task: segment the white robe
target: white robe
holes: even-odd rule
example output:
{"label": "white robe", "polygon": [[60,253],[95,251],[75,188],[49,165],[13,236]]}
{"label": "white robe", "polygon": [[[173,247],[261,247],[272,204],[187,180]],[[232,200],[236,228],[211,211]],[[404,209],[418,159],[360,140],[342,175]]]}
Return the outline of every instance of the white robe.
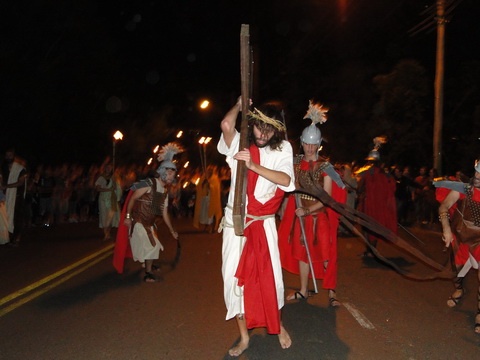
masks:
{"label": "white robe", "polygon": [[[111,201],[112,197],[111,192],[100,192],[98,197],[99,219],[99,228],[113,227],[117,228],[119,224],[120,214],[120,205],[117,206],[117,210],[112,210]],[[108,180],[101,176],[95,181],[95,186],[99,186],[103,188],[114,187],[117,200],[118,203],[122,195],[122,190],[120,186],[117,182],[112,179]]]}
{"label": "white robe", "polygon": [[[237,286],[237,279],[235,275],[245,241],[244,237],[236,236],[233,227],[232,210],[233,206],[237,161],[232,158],[238,152],[240,135],[237,131],[229,149],[227,146],[222,135],[217,146],[218,151],[226,156],[226,160],[231,169],[231,189],[225,210],[223,234],[222,257],[222,274],[224,282],[224,297],[227,310],[226,320],[233,318],[238,314],[244,314],[243,287]],[[274,170],[283,172],[289,175],[291,179],[290,184],[286,187],[275,184],[260,176],[257,181],[254,193],[257,200],[263,204],[272,198],[275,194],[277,187],[287,192],[295,191],[293,161],[293,151],[290,142],[283,141],[281,150],[272,150],[268,147],[260,148],[260,162],[262,166]],[[278,239],[275,216],[264,220],[264,227],[268,243],[276,287],[278,309],[282,308],[284,304],[284,291],[283,278],[278,245]]]}
{"label": "white robe", "polygon": [[[13,234],[14,230],[14,217],[15,207],[17,192],[17,187],[13,187],[11,188],[7,188],[5,193],[6,197],[6,208],[8,223],[8,231]],[[8,179],[7,184],[12,184],[17,182],[22,171],[26,168],[17,162],[13,162],[9,175]],[[22,196],[25,198],[26,190],[26,180],[25,178],[24,192]]]}
{"label": "white robe", "polygon": [[155,260],[159,258],[159,252],[164,249],[158,238],[155,230],[153,226],[151,228],[152,233],[155,242],[155,246],[152,246],[147,233],[144,226],[140,223],[136,223],[133,229],[132,235],[130,240],[130,244],[134,261],[137,261],[142,263],[146,260]]}

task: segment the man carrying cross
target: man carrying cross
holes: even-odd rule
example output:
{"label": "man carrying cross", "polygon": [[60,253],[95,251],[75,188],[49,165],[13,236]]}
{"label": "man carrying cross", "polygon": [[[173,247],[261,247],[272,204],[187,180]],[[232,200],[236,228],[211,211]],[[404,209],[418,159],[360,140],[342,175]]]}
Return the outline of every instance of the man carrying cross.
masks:
{"label": "man carrying cross", "polygon": [[221,123],[222,135],[217,147],[218,151],[226,156],[226,160],[231,169],[231,189],[235,188],[238,161],[244,161],[247,169],[245,227],[243,236],[235,235],[232,212],[234,201],[234,191],[230,192],[221,227],[223,231],[222,260],[222,273],[224,281],[224,297],[227,309],[226,321],[236,317],[240,333],[240,342],[228,351],[231,356],[239,356],[248,348],[249,342],[248,328],[266,327],[269,334],[278,334],[281,347],[285,349],[291,347],[291,339],[281,322],[281,315],[280,311],[284,304],[284,287],[278,247],[278,238],[275,220],[275,214],[281,204],[285,190],[289,192],[294,190],[293,152],[290,143],[285,140],[285,125],[282,121],[281,110],[276,104],[266,104],[249,113],[248,148],[239,149],[240,135],[235,126],[241,107],[240,99],[225,116]]}

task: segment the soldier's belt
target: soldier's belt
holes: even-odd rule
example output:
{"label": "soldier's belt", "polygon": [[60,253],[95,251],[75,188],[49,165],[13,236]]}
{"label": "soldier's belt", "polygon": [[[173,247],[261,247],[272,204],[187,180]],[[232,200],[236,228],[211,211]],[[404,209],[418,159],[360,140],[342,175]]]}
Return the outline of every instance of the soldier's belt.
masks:
{"label": "soldier's belt", "polygon": [[[297,195],[301,198],[300,199],[312,201],[317,201],[319,200],[314,197],[310,195],[302,193],[300,193]],[[295,196],[295,194],[290,195],[293,196]]]}

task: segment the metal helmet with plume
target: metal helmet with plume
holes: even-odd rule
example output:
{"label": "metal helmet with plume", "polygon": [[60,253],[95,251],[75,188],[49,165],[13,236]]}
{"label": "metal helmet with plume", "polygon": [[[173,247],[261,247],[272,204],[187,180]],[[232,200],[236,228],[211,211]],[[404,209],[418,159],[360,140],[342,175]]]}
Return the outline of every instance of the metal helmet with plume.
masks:
{"label": "metal helmet with plume", "polygon": [[384,135],[380,136],[378,136],[373,139],[374,147],[369,153],[366,159],[364,160],[372,161],[376,161],[380,160],[380,155],[379,151],[378,151],[383,144],[387,143],[387,137]]}
{"label": "metal helmet with plume", "polygon": [[320,104],[316,104],[311,100],[309,100],[309,107],[306,114],[302,119],[309,119],[313,122],[303,130],[302,134],[300,139],[302,143],[307,144],[315,144],[320,146],[322,140],[321,133],[319,129],[316,125],[317,123],[322,124],[327,121],[326,113],[328,112],[328,108],[322,107],[324,106]]}
{"label": "metal helmet with plume", "polygon": [[159,152],[157,159],[161,162],[159,168],[158,166],[157,172],[159,173],[162,180],[166,180],[166,175],[167,169],[172,169],[176,171],[177,169],[175,164],[173,160],[174,155],[183,151],[183,148],[175,142],[171,142],[163,146]]}

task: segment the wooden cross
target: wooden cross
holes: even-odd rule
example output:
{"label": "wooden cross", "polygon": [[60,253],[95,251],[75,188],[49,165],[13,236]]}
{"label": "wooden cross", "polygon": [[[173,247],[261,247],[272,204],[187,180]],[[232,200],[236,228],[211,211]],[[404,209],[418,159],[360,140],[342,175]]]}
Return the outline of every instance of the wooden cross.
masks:
{"label": "wooden cross", "polygon": [[[242,111],[242,118],[240,132],[240,139],[239,150],[249,147],[248,134],[248,114],[251,95],[251,77],[252,73],[251,50],[249,40],[249,24],[242,24],[240,35],[240,49],[241,71],[241,89]],[[245,161],[238,161],[237,165],[236,180],[234,192],[233,217],[233,224],[236,236],[242,236],[244,232],[244,228],[246,209],[246,194],[247,172]]]}

